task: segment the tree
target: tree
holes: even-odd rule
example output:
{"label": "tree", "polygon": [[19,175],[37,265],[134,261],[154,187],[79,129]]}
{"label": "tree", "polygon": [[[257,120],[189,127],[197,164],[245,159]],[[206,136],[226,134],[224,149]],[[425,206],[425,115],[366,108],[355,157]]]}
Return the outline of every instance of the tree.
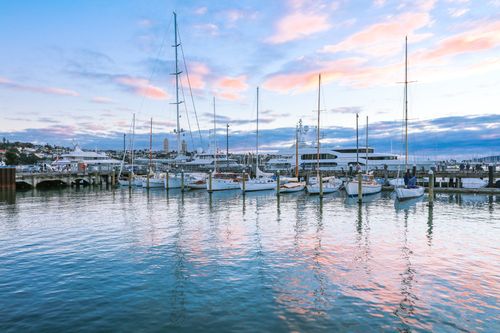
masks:
{"label": "tree", "polygon": [[19,157],[18,157],[16,149],[12,148],[10,148],[5,154],[6,164],[9,165],[18,165],[19,163]]}

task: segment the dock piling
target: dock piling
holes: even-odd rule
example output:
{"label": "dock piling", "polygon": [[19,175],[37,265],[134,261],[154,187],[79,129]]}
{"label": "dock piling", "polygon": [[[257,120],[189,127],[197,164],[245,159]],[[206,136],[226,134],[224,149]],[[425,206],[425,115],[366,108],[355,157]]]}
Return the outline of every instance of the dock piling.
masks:
{"label": "dock piling", "polygon": [[433,205],[434,195],[434,173],[431,169],[431,171],[429,171],[429,182],[428,186],[429,204],[431,206]]}
{"label": "dock piling", "polygon": [[185,171],[181,171],[181,191],[183,192],[185,189],[184,172]]}
{"label": "dock piling", "polygon": [[323,196],[323,178],[321,174],[319,176],[319,195],[321,199]]}
{"label": "dock piling", "polygon": [[493,164],[489,164],[488,169],[488,186],[489,188],[493,188],[495,186],[494,181],[494,166]]}
{"label": "dock piling", "polygon": [[276,178],[276,195],[279,196],[280,194],[280,175],[278,171]]}
{"label": "dock piling", "polygon": [[242,190],[243,194],[245,194],[246,188],[246,172],[243,172],[242,185]]}
{"label": "dock piling", "polygon": [[212,172],[210,172],[208,176],[208,192],[211,193],[212,193],[213,189],[212,191]]}
{"label": "dock piling", "polygon": [[361,204],[362,202],[362,195],[363,197],[362,190],[362,175],[360,171],[357,175],[358,187],[358,203]]}

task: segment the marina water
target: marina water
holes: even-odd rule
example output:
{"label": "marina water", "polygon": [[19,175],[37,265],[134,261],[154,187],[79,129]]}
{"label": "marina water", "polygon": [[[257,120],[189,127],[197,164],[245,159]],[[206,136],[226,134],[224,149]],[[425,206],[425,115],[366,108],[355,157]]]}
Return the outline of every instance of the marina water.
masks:
{"label": "marina water", "polygon": [[396,205],[389,193],[383,193],[360,205],[338,194],[318,198],[300,193],[277,197],[273,191],[243,195],[238,191],[208,194],[204,191],[178,192],[172,191],[68,189],[61,190],[18,192],[0,200],[0,332],[88,332],[111,331],[150,332],[232,332],[399,331],[476,331],[499,332],[500,258],[499,252],[500,202],[499,196],[461,195],[438,195],[432,208],[427,205],[426,198]]}

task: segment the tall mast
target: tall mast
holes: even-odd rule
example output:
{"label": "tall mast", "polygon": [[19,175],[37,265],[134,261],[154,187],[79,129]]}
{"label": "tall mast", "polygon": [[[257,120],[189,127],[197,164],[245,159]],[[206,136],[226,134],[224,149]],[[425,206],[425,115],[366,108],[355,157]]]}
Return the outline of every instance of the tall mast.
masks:
{"label": "tall mast", "polygon": [[295,163],[295,177],[299,178],[299,167],[298,163],[299,159],[298,152],[298,134],[299,128],[297,124],[296,128],[296,132],[295,153],[295,158],[296,156]]}
{"label": "tall mast", "polygon": [[405,84],[404,92],[405,114],[405,171],[406,173],[408,162],[408,71],[407,50],[407,35],[405,38],[405,80],[404,84]]}
{"label": "tall mast", "polygon": [[213,98],[213,113],[214,119],[213,117],[214,123],[214,127],[213,131],[214,135],[214,169],[216,173],[217,171],[217,149],[216,130],[216,120],[215,101],[215,95]]}
{"label": "tall mast", "polygon": [[356,113],[356,168],[358,168],[359,164],[359,140],[358,125],[358,121],[359,115],[360,114]]}
{"label": "tall mast", "polygon": [[135,131],[135,112],[133,115],[132,138],[131,141],[131,157],[132,173],[133,175],[134,169],[134,149]]}
{"label": "tall mast", "polygon": [[174,34],[175,34],[173,47],[175,48],[175,73],[172,75],[175,75],[176,89],[176,114],[177,118],[176,125],[177,147],[177,154],[180,155],[181,153],[181,140],[180,117],[180,113],[179,106],[182,102],[179,101],[179,76],[182,72],[178,69],[178,46],[181,46],[178,42],[177,23],[177,17],[175,12],[173,12],[174,20]]}
{"label": "tall mast", "polygon": [[368,173],[368,115],[366,118],[366,140],[365,161],[365,165],[366,173]]}
{"label": "tall mast", "polygon": [[227,123],[226,126],[226,166],[230,165],[229,164],[228,162],[229,160],[229,123]]}
{"label": "tall mast", "polygon": [[320,169],[319,171],[320,165],[320,108],[321,88],[321,74],[319,74],[318,85],[318,104],[317,113],[318,111],[317,120],[318,120],[317,127],[317,176],[319,182],[319,177]]}
{"label": "tall mast", "polygon": [[256,99],[257,97],[256,106],[256,175],[257,173],[257,172],[259,164],[259,154],[258,150],[259,146],[259,87],[257,87],[256,92]]}
{"label": "tall mast", "polygon": [[150,123],[150,143],[149,160],[149,167],[150,173],[152,170],[152,130],[153,118],[151,118]]}

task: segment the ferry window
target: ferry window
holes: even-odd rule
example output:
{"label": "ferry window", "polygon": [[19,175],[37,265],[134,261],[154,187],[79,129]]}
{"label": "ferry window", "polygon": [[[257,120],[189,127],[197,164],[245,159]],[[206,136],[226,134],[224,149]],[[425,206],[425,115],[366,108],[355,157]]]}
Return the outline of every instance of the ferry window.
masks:
{"label": "ferry window", "polygon": [[[303,154],[301,157],[302,160],[317,160],[318,156],[317,154]],[[321,159],[333,159],[337,158],[337,156],[332,154],[326,153],[322,153],[324,154],[320,154],[319,157]]]}

